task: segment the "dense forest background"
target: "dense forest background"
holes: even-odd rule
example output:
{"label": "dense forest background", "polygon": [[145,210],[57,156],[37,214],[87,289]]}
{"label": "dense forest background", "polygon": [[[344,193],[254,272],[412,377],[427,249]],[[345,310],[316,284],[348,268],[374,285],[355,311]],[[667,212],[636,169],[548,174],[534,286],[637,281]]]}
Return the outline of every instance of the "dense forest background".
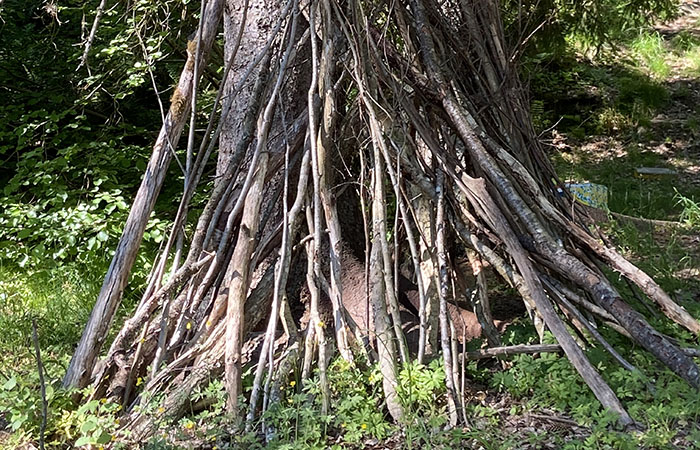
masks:
{"label": "dense forest background", "polygon": [[[0,4],[0,303],[0,447],[31,448],[41,443],[56,448],[135,445],[120,423],[122,405],[109,399],[91,398],[88,386],[80,399],[60,384],[98,294],[188,54],[192,33],[198,29],[200,3],[192,1],[134,1],[4,0]],[[510,1],[501,2],[504,31],[525,86],[534,128],[561,180],[577,183],[593,182],[608,187],[607,209],[596,224],[621,252],[649,274],[695,318],[700,317],[700,37],[700,4],[662,0]],[[397,375],[410,405],[401,424],[391,420],[384,408],[380,371],[376,365],[352,366],[336,355],[328,370],[334,411],[320,417],[318,377],[288,381],[289,396],[261,420],[277,432],[273,439],[254,432],[231,435],[223,380],[214,379],[194,393],[188,413],[174,420],[157,422],[158,430],[143,445],[154,448],[233,448],[269,445],[284,448],[411,448],[423,446],[505,448],[687,447],[700,441],[700,394],[624,336],[601,326],[600,331],[638,371],[625,370],[600,345],[584,345],[586,354],[640,425],[637,431],[616,428],[616,417],[603,409],[564,356],[557,352],[472,361],[464,365],[465,424],[448,428],[444,368],[439,358],[425,364],[405,363]],[[181,143],[167,173],[114,324],[121,324],[132,315],[147,286],[153,265],[170,232],[185,181],[182,166],[187,157]],[[224,38],[218,35],[200,82],[194,134],[204,132],[225,65]],[[612,272],[605,272],[652,325],[686,349],[697,349],[697,337],[657,313],[637,288]],[[502,345],[533,344],[541,340],[523,308],[514,310],[501,327]],[[204,163],[201,187],[190,204],[190,215],[197,218],[215,186],[217,157]],[[516,290],[493,279],[489,284],[494,299],[516,299]],[[674,172],[650,178],[634,176],[637,167],[670,168]],[[155,397],[141,413],[156,416],[162,406]],[[96,11],[103,13],[94,40],[89,38]],[[474,352],[487,343],[481,336],[466,344]],[[243,375],[244,391],[252,389],[253,369]],[[195,219],[185,225],[185,236],[194,232]],[[42,368],[38,368],[35,348],[40,348]],[[556,343],[547,333],[542,343]]]}

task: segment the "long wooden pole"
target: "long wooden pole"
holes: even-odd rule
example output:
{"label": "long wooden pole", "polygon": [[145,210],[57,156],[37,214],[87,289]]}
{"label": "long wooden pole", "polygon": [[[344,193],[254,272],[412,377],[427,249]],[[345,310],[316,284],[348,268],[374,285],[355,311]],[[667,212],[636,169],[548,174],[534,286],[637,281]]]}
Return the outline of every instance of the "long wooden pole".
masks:
{"label": "long wooden pole", "polygon": [[187,119],[193,93],[194,79],[200,76],[209,51],[216,36],[224,5],[224,0],[213,0],[207,9],[201,32],[200,43],[202,63],[196,75],[194,69],[195,51],[188,51],[188,57],[171,101],[171,105],[153,149],[151,157],[141,184],[134,200],[119,243],[103,283],[101,290],[63,380],[63,387],[85,387],[89,381],[95,364],[123,294],[139,249],[148,220],[160,191],[177,144]]}

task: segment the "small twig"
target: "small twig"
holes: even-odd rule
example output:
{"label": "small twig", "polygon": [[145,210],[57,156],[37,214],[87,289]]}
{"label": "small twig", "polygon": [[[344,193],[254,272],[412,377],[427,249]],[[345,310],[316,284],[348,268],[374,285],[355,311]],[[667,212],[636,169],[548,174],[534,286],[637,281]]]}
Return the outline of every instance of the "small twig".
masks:
{"label": "small twig", "polygon": [[33,317],[32,322],[32,336],[35,352],[39,377],[41,398],[42,403],[41,420],[39,439],[39,449],[44,450],[44,440],[47,421],[48,407],[46,396],[46,389],[44,376],[43,365],[41,360],[40,351],[36,321]]}
{"label": "small twig", "polygon": [[640,295],[635,288],[635,285],[627,277],[623,277],[626,283],[633,295],[644,308],[655,318],[659,318],[660,315],[647,300]]}

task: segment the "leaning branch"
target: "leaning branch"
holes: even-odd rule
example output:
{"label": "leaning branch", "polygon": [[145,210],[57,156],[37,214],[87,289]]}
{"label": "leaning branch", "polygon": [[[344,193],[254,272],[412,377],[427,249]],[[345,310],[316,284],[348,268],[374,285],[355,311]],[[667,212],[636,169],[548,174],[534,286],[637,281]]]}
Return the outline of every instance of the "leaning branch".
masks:
{"label": "leaning branch", "polygon": [[[193,80],[202,74],[194,72],[194,54],[188,52],[189,56],[172,99],[169,111],[154,147],[149,163],[126,222],[125,227],[102,286],[101,290],[63,381],[64,387],[83,387],[87,384],[121,299],[139,248],[145,229],[166,175],[174,150],[170,146],[178,142],[186,121],[193,93]],[[207,9],[201,33],[202,68],[216,36],[224,5],[224,0],[213,0]]]}

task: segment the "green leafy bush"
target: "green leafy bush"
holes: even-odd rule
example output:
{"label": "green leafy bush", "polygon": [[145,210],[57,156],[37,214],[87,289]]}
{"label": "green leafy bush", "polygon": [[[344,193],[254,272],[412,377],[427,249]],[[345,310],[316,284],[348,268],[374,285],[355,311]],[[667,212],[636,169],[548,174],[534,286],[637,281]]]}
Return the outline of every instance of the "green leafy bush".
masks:
{"label": "green leafy bush", "polygon": [[[173,2],[136,2],[129,6],[129,20],[123,21],[118,7],[105,12],[86,68],[76,72],[81,54],[81,22],[91,15],[99,2],[63,1],[50,11],[41,0],[5,0],[0,25],[3,41],[0,51],[0,89],[6,92],[0,110],[0,229],[0,260],[28,269],[75,262],[90,266],[109,260],[108,248],[114,248],[149,157],[153,131],[159,129],[162,120],[157,98],[149,81],[152,62],[163,57],[164,29],[170,30],[171,22],[161,15],[164,9],[179,7]],[[162,239],[166,223],[153,220],[145,237],[146,244],[154,247]],[[159,85],[172,85],[173,81],[166,64],[152,74]],[[173,209],[166,203],[177,201],[172,197],[160,202],[160,208]],[[168,177],[177,183],[179,177]]]}
{"label": "green leafy bush", "polygon": [[445,394],[446,394],[444,364],[442,359],[434,359],[426,366],[414,361],[404,365],[399,373],[399,396],[408,413],[408,421],[419,419],[424,420],[434,418],[441,422],[433,425],[439,426],[444,424],[446,407]]}
{"label": "green leafy bush", "polygon": [[[104,445],[111,441],[117,432],[118,422],[116,414],[121,407],[104,399],[89,401],[78,407],[71,398],[73,392],[62,389],[59,384],[68,360],[64,353],[55,351],[56,347],[48,347],[42,352],[45,371],[47,410],[46,444],[48,448],[84,447],[90,445]],[[20,368],[0,383],[0,413],[8,420],[8,428],[13,433],[8,444],[20,447],[27,442],[37,441],[42,418],[39,374],[31,354],[22,352],[17,352],[9,358]],[[3,367],[2,373],[6,372],[8,367]],[[84,395],[90,394],[85,390]]]}

